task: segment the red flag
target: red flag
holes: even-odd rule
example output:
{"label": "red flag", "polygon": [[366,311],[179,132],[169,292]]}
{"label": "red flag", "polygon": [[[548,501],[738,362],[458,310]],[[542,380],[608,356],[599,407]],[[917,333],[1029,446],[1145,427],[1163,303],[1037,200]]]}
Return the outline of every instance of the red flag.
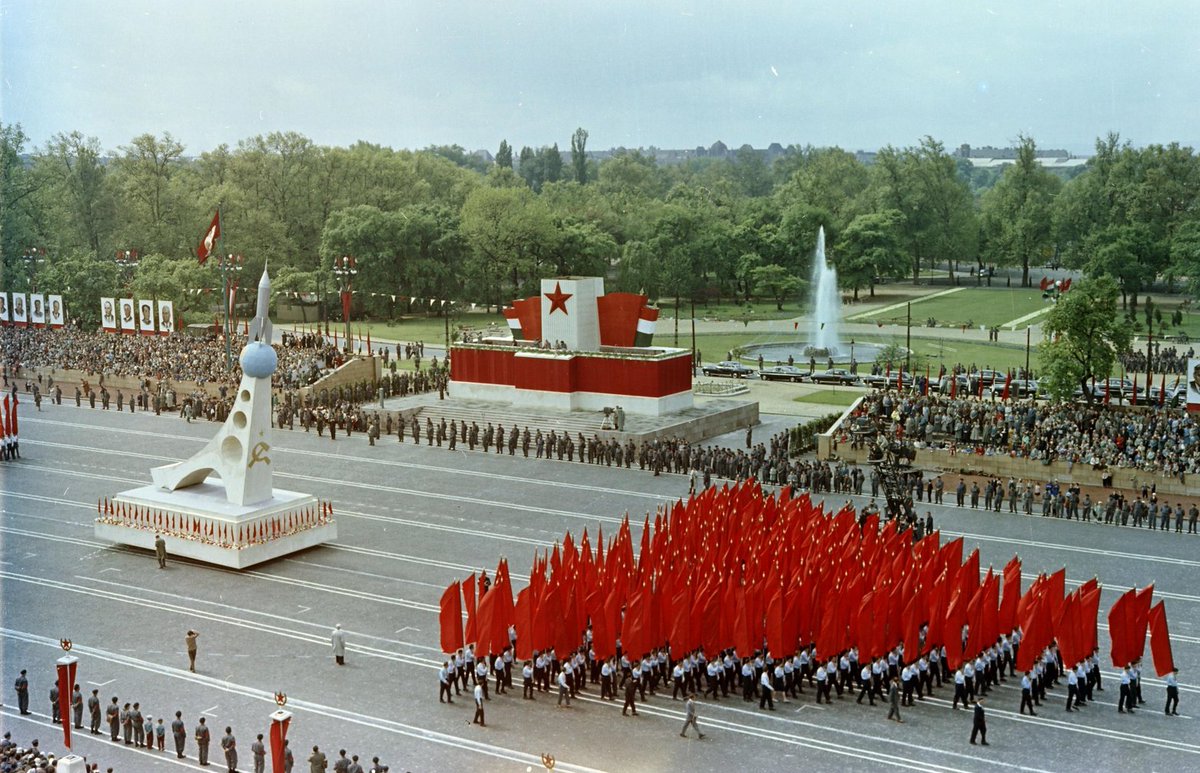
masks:
{"label": "red flag", "polygon": [[200,265],[204,264],[207,258],[214,248],[216,241],[221,235],[220,215],[219,208],[214,216],[209,228],[204,235],[201,242],[197,248],[197,255]]}
{"label": "red flag", "polygon": [[473,572],[461,587],[467,614],[467,620],[465,634],[465,642],[470,643],[475,642],[477,638],[476,613],[476,586],[474,573]]}
{"label": "red flag", "polygon": [[1003,569],[1003,593],[998,615],[998,624],[1000,632],[1006,634],[1011,633],[1016,625],[1017,607],[1021,594],[1021,561],[1015,555]]}
{"label": "red flag", "polygon": [[1050,281],[1047,277],[1043,276],[1040,283],[1040,291],[1045,292],[1050,282]]}
{"label": "red flag", "polygon": [[1010,388],[1012,380],[1012,372],[1010,369],[1007,373],[1002,395],[1002,400],[1007,401],[1010,397]]}
{"label": "red flag", "polygon": [[528,660],[532,658],[533,651],[532,642],[532,597],[529,586],[519,591],[515,605],[515,622],[517,637],[514,657],[518,660]]}
{"label": "red flag", "polygon": [[284,749],[284,744],[290,723],[291,714],[281,709],[271,714],[270,742],[272,757],[272,773],[284,773],[285,768]]}
{"label": "red flag", "polygon": [[1108,613],[1108,623],[1111,642],[1110,652],[1113,665],[1122,668],[1129,664],[1131,660],[1128,643],[1130,638],[1129,631],[1132,627],[1133,616],[1128,611],[1135,602],[1136,589],[1130,589],[1115,602]]}
{"label": "red flag", "polygon": [[[1165,610],[1165,602],[1161,601],[1151,609],[1149,615],[1149,624],[1151,639],[1151,650],[1157,676],[1161,677],[1175,670]],[[63,716],[67,716],[64,711]]]}
{"label": "red flag", "polygon": [[786,658],[789,653],[794,653],[796,649],[796,641],[788,642],[784,640],[783,607],[784,607],[782,589],[777,589],[768,601],[766,611],[766,636],[769,652],[775,658]]}
{"label": "red flag", "polygon": [[476,656],[481,658],[491,654],[499,654],[503,646],[508,644],[506,636],[501,644],[495,638],[495,613],[496,603],[499,595],[489,591],[479,600],[476,610]]}
{"label": "red flag", "polygon": [[463,646],[463,628],[460,585],[459,581],[453,581],[443,594],[440,601],[440,612],[439,617],[442,652],[453,653]]}
{"label": "red flag", "polygon": [[1153,584],[1137,592],[1131,609],[1132,615],[1132,626],[1128,632],[1129,638],[1127,643],[1132,661],[1139,659],[1144,655],[1146,634],[1153,593]]}
{"label": "red flag", "polygon": [[57,677],[59,709],[64,740],[64,744],[67,749],[71,749],[71,723],[69,719],[73,686],[76,684],[76,673],[78,658],[71,655],[67,655],[58,659],[57,664]]}
{"label": "red flag", "polygon": [[1105,381],[1104,394],[1104,404],[1107,405],[1110,403],[1110,391],[1109,382],[1107,377]]}
{"label": "red flag", "polygon": [[1160,386],[1160,392],[1158,402],[1158,407],[1162,408],[1165,402],[1165,372],[1162,376]]}

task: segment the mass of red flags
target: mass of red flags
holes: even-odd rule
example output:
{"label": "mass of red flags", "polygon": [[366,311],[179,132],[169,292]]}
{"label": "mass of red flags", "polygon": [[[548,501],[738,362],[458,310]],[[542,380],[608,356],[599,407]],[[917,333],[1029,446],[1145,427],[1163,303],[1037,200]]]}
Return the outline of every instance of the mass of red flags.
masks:
{"label": "mass of red flags", "polygon": [[[514,596],[507,560],[500,560],[492,587],[485,593],[481,574],[451,584],[442,600],[442,642],[447,653],[461,641],[476,644],[477,655],[497,654],[510,644],[510,626],[516,631],[516,656],[521,659],[552,648],[561,656],[582,645],[588,626],[597,659],[615,656],[618,642],[631,658],[668,645],[676,654],[702,648],[709,657],[732,647],[742,656],[761,650],[783,657],[812,642],[824,658],[857,646],[860,662],[886,654],[903,642],[905,661],[912,661],[935,646],[944,646],[951,669],[1020,627],[1024,633],[1016,668],[1027,671],[1049,645],[1058,643],[1065,664],[1081,662],[1095,650],[1101,586],[1094,578],[1067,595],[1065,568],[1038,576],[1023,594],[1020,559],[1014,556],[1000,573],[982,567],[978,549],[964,558],[962,537],[941,545],[938,532],[914,541],[913,534],[871,515],[860,522],[849,505],[833,514],[804,494],[794,498],[788,489],[767,496],[755,480],[710,489],[645,517],[636,545],[627,515],[611,539],[598,534],[594,548],[586,531],[578,543],[569,532],[552,550],[534,554],[529,585]],[[1161,606],[1150,612],[1151,587],[1123,595],[1108,615],[1115,663],[1122,665],[1140,656],[1149,624],[1156,661],[1170,659],[1165,616]],[[466,630],[457,632],[452,622],[460,592],[465,602]]]}

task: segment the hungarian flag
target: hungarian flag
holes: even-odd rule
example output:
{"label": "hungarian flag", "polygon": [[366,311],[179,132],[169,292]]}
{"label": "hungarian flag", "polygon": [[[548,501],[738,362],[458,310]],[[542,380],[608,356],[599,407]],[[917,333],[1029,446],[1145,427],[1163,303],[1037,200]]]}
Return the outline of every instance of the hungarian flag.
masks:
{"label": "hungarian flag", "polygon": [[1172,672],[1175,668],[1165,611],[1165,602],[1161,601],[1151,609],[1149,615],[1149,624],[1151,639],[1151,648],[1156,674],[1160,677]]}
{"label": "hungarian flag", "polygon": [[644,306],[639,311],[635,340],[634,345],[638,347],[645,347],[651,345],[656,328],[656,324],[658,319],[660,310],[656,307]]}
{"label": "hungarian flag", "polygon": [[439,616],[441,645],[443,653],[452,653],[463,646],[463,629],[460,584],[457,580],[452,582],[443,594],[440,601],[440,612]]}
{"label": "hungarian flag", "polygon": [[221,237],[220,214],[218,209],[212,220],[209,228],[204,235],[201,242],[197,248],[197,256],[199,262],[202,266],[213,250],[216,242]]}

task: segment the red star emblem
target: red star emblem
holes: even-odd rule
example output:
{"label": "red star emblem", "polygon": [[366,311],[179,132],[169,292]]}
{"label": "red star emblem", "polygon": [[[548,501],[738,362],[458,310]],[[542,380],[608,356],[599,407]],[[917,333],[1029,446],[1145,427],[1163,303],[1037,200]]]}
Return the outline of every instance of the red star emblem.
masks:
{"label": "red star emblem", "polygon": [[549,314],[553,314],[555,310],[561,310],[566,316],[568,313],[566,307],[566,301],[574,296],[571,294],[563,293],[559,282],[556,282],[556,286],[554,292],[545,294],[551,303]]}

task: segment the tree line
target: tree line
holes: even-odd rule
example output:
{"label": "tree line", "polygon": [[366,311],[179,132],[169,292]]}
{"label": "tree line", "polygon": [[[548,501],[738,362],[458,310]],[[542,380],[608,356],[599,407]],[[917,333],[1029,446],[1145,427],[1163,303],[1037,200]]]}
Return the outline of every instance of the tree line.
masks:
{"label": "tree line", "polygon": [[[360,272],[355,281],[362,313],[385,319],[405,314],[410,296],[495,306],[535,292],[540,278],[560,274],[605,275],[609,288],[643,292],[662,303],[768,300],[781,305],[804,294],[819,226],[826,228],[827,252],[847,293],[872,292],[879,279],[921,280],[921,271],[990,265],[1021,267],[1026,286],[1036,266],[1053,263],[1112,278],[1130,305],[1156,280],[1200,290],[1200,166],[1192,149],[1173,144],[1137,148],[1113,134],[1096,141],[1095,155],[1079,173],[1057,173],[1039,165],[1034,139],[1021,136],[1015,161],[998,173],[974,168],[929,136],[909,147],[884,147],[868,165],[841,148],[791,147],[771,164],[749,146],[722,156],[660,166],[651,154],[623,150],[599,162],[587,154],[587,131],[576,129],[564,154],[557,145],[519,150],[503,141],[491,161],[453,145],[403,151],[362,141],[347,147],[322,146],[295,132],[272,132],[192,155],[171,134],[139,136],[112,151],[78,131],[59,134],[33,149],[18,124],[0,125],[0,246],[5,290],[50,289],[70,294],[74,314],[93,324],[99,297],[123,293],[174,300],[181,310],[209,310],[217,298],[189,294],[186,290],[220,285],[215,270],[199,267],[194,255],[201,233],[219,206],[224,220],[224,251],[246,256],[247,286],[269,260],[277,289],[316,294],[337,318],[332,260],[343,255],[355,256]],[[120,267],[113,258],[118,250],[138,250],[137,267]],[[23,261],[30,249],[46,250],[46,261]]]}

